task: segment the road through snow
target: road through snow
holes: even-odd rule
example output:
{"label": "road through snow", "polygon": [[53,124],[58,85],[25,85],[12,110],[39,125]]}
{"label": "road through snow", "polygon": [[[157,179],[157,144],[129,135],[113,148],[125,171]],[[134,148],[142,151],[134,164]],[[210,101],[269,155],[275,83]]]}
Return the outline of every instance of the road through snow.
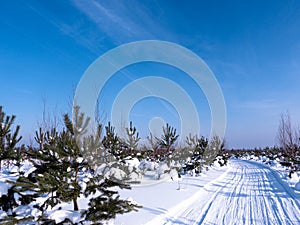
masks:
{"label": "road through snow", "polygon": [[207,185],[193,196],[192,201],[183,203],[175,207],[164,215],[160,215],[146,225],[155,224],[178,224],[182,225],[187,224],[196,224],[215,225],[219,224],[230,225],[253,225],[283,224],[300,225],[299,195],[296,195],[280,178],[277,173],[266,166],[255,162],[238,160],[232,160],[231,167],[227,172],[217,179]]}

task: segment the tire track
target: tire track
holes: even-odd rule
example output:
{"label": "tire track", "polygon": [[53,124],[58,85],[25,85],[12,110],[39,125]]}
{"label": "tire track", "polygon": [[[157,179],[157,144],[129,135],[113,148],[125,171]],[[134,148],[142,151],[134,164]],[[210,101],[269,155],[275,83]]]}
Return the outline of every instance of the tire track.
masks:
{"label": "tire track", "polygon": [[300,214],[299,203],[295,195],[291,189],[285,185],[276,172],[261,164],[247,161],[238,160],[234,160],[230,169],[221,177],[205,186],[196,199],[189,203],[189,206],[180,210],[170,218],[170,215],[164,218],[164,224],[179,224],[183,225],[187,224],[219,225],[232,225],[236,224],[259,225],[288,224],[286,225],[300,224]]}

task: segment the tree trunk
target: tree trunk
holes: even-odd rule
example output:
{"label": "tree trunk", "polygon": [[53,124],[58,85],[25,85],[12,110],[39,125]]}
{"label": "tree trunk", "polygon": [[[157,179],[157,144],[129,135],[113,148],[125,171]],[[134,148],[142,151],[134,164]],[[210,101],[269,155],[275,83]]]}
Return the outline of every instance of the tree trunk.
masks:
{"label": "tree trunk", "polygon": [[[77,203],[77,199],[76,195],[73,199],[74,212],[75,211],[79,211],[78,202]],[[76,162],[75,168],[76,166],[75,177],[75,181],[77,185],[78,183],[78,171],[79,173],[78,163]],[[77,157],[76,158],[77,160]]]}
{"label": "tree trunk", "polygon": [[75,198],[77,197],[73,198],[73,203],[74,209],[72,210],[76,211],[79,211],[78,202],[77,203],[77,198]]}

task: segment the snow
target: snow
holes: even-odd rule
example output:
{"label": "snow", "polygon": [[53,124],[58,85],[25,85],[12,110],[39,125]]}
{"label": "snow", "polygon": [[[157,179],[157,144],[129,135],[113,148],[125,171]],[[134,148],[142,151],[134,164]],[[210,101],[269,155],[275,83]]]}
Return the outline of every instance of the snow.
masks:
{"label": "snow", "polygon": [[296,173],[292,173],[290,181],[294,183],[297,183],[299,180],[298,174]]}
{"label": "snow", "polygon": [[130,167],[133,167],[138,168],[140,164],[139,160],[137,158],[133,158],[131,159],[125,160],[126,164]]}
{"label": "snow", "polygon": [[112,168],[105,173],[105,175],[107,178],[112,177],[114,177],[120,180],[122,180],[125,176],[126,178],[126,173],[122,170],[118,168],[114,168],[114,167]]}
{"label": "snow", "polygon": [[136,202],[144,206],[140,211],[118,216],[115,221],[115,225],[128,224],[144,224],[148,225],[165,224],[254,224],[300,224],[299,194],[289,187],[287,183],[281,179],[277,172],[263,164],[251,161],[236,160],[232,160],[227,170],[224,168],[215,168],[207,172],[205,177],[184,177],[180,184],[185,188],[176,191],[175,184],[171,181],[154,186],[139,188],[135,188],[131,191],[121,191],[122,197],[131,195]]}
{"label": "snow", "polygon": [[1,179],[0,182],[0,196],[3,196],[1,195],[6,194],[11,185],[7,184],[6,182]]}
{"label": "snow", "polygon": [[72,210],[55,210],[50,212],[49,218],[55,220],[56,224],[57,223],[63,222],[67,215],[68,218],[72,218],[73,223],[80,222],[81,218],[80,217],[80,213],[78,210],[77,212]]}
{"label": "snow", "polygon": [[298,182],[295,186],[295,190],[296,190],[300,192],[300,182]]}
{"label": "snow", "polygon": [[[179,180],[177,176],[173,181],[170,176],[168,180],[164,182],[151,183],[152,185],[139,186],[135,186],[130,190],[120,190],[119,192],[122,198],[129,198],[133,199],[136,203],[143,206],[138,212],[133,212],[121,215],[117,215],[115,222],[114,220],[115,225],[138,224],[145,224],[149,221],[155,219],[156,216],[164,216],[171,212],[175,211],[180,208],[187,204],[190,200],[196,197],[197,193],[203,189],[203,187],[213,180],[223,175],[228,168],[226,167],[216,167],[206,172],[207,176],[195,177],[187,176],[183,176]],[[178,180],[180,183],[180,189],[178,189]],[[153,224],[161,224],[154,221]]]}
{"label": "snow", "polygon": [[[254,156],[250,156],[243,160],[233,159],[229,161],[227,166],[221,167],[217,161],[208,171],[204,170],[197,176],[183,175],[179,178],[175,169],[171,170],[165,163],[150,162],[144,159],[140,162],[136,159],[126,160],[129,167],[146,172],[141,184],[133,185],[131,190],[118,190],[122,199],[127,199],[144,207],[137,212],[132,212],[118,216],[113,220],[108,221],[104,224],[125,225],[144,224],[148,225],[165,224],[227,224],[300,224],[300,174],[296,172],[291,174],[291,179],[288,175],[289,170],[280,165],[279,161]],[[67,217],[72,218],[73,222],[80,222],[80,212],[74,212],[72,202],[61,204],[47,210],[47,215],[58,223],[62,221]],[[10,170],[3,169],[0,175],[0,196],[6,193],[10,185],[6,180],[16,180],[16,174],[9,173],[17,169],[11,166]],[[31,205],[44,202],[45,198],[41,197],[28,206],[19,206],[16,214],[37,216],[41,213]],[[105,172],[120,178],[126,175],[118,168],[112,168]],[[19,170],[26,174],[35,169],[25,161]],[[87,208],[89,200],[82,195],[78,201],[80,209]],[[79,183],[83,185],[90,174],[86,174]],[[133,172],[129,175],[138,179],[138,173]],[[0,219],[7,214],[0,209]],[[171,171],[165,173],[166,169]]]}
{"label": "snow", "polygon": [[153,170],[155,169],[157,164],[156,162],[152,162],[147,160],[142,160],[140,163],[139,168],[142,169],[149,170]]}
{"label": "snow", "polygon": [[25,217],[29,215],[29,216],[33,216],[35,217],[40,216],[41,212],[42,211],[38,211],[40,210],[34,208],[34,210],[32,207],[28,206],[19,206],[17,211],[16,212],[18,215],[23,216]]}

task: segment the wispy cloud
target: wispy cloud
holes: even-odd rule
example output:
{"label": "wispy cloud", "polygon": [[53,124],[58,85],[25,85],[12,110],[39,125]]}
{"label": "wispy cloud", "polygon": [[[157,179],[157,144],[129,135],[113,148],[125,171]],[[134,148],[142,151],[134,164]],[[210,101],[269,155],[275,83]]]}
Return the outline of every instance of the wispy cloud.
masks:
{"label": "wispy cloud", "polygon": [[[73,0],[73,4],[91,20],[98,27],[99,31],[109,38],[110,41],[117,45],[125,42],[148,39],[167,39],[167,37],[174,36],[169,32],[160,26],[158,18],[151,15],[150,9],[146,9],[139,1],[132,1],[126,3],[122,1],[77,1]],[[173,111],[167,103],[159,99],[160,102],[166,110],[173,113]],[[122,73],[129,78],[133,80],[130,71],[122,70]],[[70,28],[70,35],[77,29],[73,27],[65,27],[64,29],[67,33]]]}
{"label": "wispy cloud", "polygon": [[98,29],[108,36],[111,40],[117,44],[124,42],[137,40],[142,39],[152,39],[156,38],[156,33],[162,33],[156,30],[163,31],[160,27],[158,23],[154,22],[153,18],[145,8],[137,1],[130,1],[130,8],[125,2],[121,1],[77,1],[73,0],[73,4],[82,12],[93,22],[98,26]]}
{"label": "wispy cloud", "polygon": [[90,31],[85,28],[84,29],[85,25],[83,21],[79,21],[74,24],[71,24],[60,22],[57,26],[63,34],[68,36],[70,37],[82,46],[86,48],[91,52],[97,55],[102,52],[102,50],[104,46],[101,44],[104,39],[104,37],[97,34],[98,33],[93,31],[95,30]]}

